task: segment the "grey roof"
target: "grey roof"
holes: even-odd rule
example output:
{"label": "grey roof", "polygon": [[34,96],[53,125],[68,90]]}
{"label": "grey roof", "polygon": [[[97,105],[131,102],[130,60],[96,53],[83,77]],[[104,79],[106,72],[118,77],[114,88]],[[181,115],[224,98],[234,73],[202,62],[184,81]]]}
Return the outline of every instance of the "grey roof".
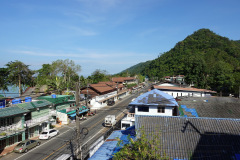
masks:
{"label": "grey roof", "polygon": [[136,128],[137,130],[142,127],[147,135],[151,138],[152,132],[155,136],[160,133],[161,147],[161,151],[166,153],[171,159],[177,158],[182,159],[201,159],[220,160],[235,159],[240,153],[240,120],[238,119],[209,118],[178,117],[164,116],[144,116],[136,115]]}
{"label": "grey roof", "polygon": [[[180,113],[181,115],[181,109],[182,107],[183,114],[186,116],[191,117],[195,117],[189,110],[195,109],[199,117],[203,117],[220,118],[240,118],[240,102],[239,100],[234,98],[220,97],[197,98],[195,98],[197,97],[193,98],[194,97],[190,98],[184,98],[180,101],[178,101]],[[187,111],[186,109],[187,107]]]}
{"label": "grey roof", "polygon": [[142,105],[144,106],[149,105],[156,105],[173,106],[178,106],[178,105],[174,98],[170,95],[166,93],[156,89],[154,89],[150,91],[143,94],[138,97],[132,102],[128,105],[135,105],[139,106]]}
{"label": "grey roof", "polygon": [[29,112],[28,110],[23,109],[16,106],[14,107],[9,107],[1,109],[0,110],[0,118],[8,117],[17,115],[22,114]]}

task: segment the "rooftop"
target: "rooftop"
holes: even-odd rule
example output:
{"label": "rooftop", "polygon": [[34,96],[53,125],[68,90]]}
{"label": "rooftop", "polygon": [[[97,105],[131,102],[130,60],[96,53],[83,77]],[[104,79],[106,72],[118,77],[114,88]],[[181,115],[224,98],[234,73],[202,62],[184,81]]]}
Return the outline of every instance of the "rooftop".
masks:
{"label": "rooftop", "polygon": [[99,83],[97,84],[90,84],[90,88],[91,87],[101,93],[111,91],[115,89],[116,88],[111,87],[108,85],[104,83]]}
{"label": "rooftop", "polygon": [[220,118],[240,118],[240,107],[239,109],[240,104],[240,100],[235,98],[229,97],[208,97],[200,98],[194,97],[190,97],[188,98],[183,98],[178,101],[179,106],[180,115],[187,117],[196,117],[196,114],[193,114],[195,109],[198,116],[201,117]]}
{"label": "rooftop", "polygon": [[112,80],[114,82],[122,82],[131,80],[135,80],[137,78],[133,77],[113,77]]}
{"label": "rooftop", "polygon": [[138,105],[136,106],[143,105],[156,105],[173,106],[178,106],[178,105],[174,98],[170,95],[157,89],[154,89],[150,91],[143,94],[138,97],[132,102],[128,105]]}
{"label": "rooftop", "polygon": [[51,96],[42,96],[37,98],[37,99],[41,99],[46,100],[54,104],[58,104],[68,102],[69,100],[73,100],[74,98],[74,96],[70,95],[56,95],[56,98],[54,98]]}
{"label": "rooftop", "polygon": [[201,89],[189,87],[182,87],[168,86],[162,86],[154,85],[154,87],[153,85],[154,89],[166,90],[170,90],[183,91],[198,92],[202,92],[213,93],[217,93],[214,91],[209,90],[205,89]]}
{"label": "rooftop", "polygon": [[237,159],[240,153],[240,137],[239,133],[240,123],[240,119],[209,118],[180,117],[172,116],[146,116],[136,115],[136,129],[144,128],[143,129],[150,139],[152,135],[160,135],[161,144],[160,142],[159,146],[161,146],[161,150],[158,152],[163,152],[172,159],[203,159],[216,160]]}
{"label": "rooftop", "polygon": [[9,107],[1,109],[0,110],[0,118],[9,117],[10,116],[14,116],[19,114],[23,114],[29,112],[28,110],[21,108],[17,106],[11,106],[13,107]]}
{"label": "rooftop", "polygon": [[[129,134],[132,139],[135,139],[135,127],[133,126],[134,127],[129,127],[128,129],[121,131],[122,130],[116,131],[115,131],[109,136],[101,147],[95,152],[93,156],[88,159],[89,160],[107,160],[112,159],[114,154],[120,150],[123,145],[129,143],[128,136]],[[117,145],[118,141],[117,138],[123,140],[123,144],[119,147]]]}
{"label": "rooftop", "polygon": [[46,100],[43,100],[39,101],[30,102],[15,104],[15,105],[23,109],[28,109],[28,110],[32,109],[39,108],[51,105],[52,104],[48,101]]}

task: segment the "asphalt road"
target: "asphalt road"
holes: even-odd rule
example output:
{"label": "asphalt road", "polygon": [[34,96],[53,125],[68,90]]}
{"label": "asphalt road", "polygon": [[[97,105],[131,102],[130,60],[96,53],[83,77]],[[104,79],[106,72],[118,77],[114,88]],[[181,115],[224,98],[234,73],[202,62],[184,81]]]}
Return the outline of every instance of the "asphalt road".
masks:
{"label": "asphalt road", "polygon": [[[83,151],[87,151],[90,145],[95,142],[98,138],[106,133],[110,129],[103,126],[104,118],[108,115],[116,115],[117,119],[119,119],[123,117],[127,111],[126,108],[133,98],[137,97],[137,95],[133,94],[119,101],[113,106],[109,106],[105,107],[97,112],[95,116],[88,117],[86,121],[80,121],[80,128],[84,128],[81,136],[81,140],[77,142],[75,138],[76,136],[75,127],[76,123],[72,123],[68,125],[64,125],[63,127],[59,128],[60,135],[56,136],[49,140],[41,140],[41,145],[30,150],[26,153],[22,154],[12,153],[1,158],[1,160],[53,160],[65,153],[71,154],[71,148],[76,148],[77,143],[80,142],[84,146]],[[72,139],[72,146],[68,141]],[[141,91],[146,93],[146,89]]]}

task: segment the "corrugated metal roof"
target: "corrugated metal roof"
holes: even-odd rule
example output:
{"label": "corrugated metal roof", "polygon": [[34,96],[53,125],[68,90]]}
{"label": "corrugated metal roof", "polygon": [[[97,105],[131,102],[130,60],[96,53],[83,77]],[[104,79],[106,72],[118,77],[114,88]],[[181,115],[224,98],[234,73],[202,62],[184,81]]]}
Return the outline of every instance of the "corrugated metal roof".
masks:
{"label": "corrugated metal roof", "polygon": [[40,101],[36,101],[34,102],[20,103],[15,105],[21,108],[30,110],[31,109],[39,108],[51,105],[52,104],[48,101],[44,100]]}
{"label": "corrugated metal roof", "polygon": [[68,102],[69,100],[73,100],[74,98],[74,96],[68,95],[56,95],[56,98],[52,98],[52,96],[42,96],[37,98],[37,99],[41,99],[46,100],[52,103],[57,104]]}
{"label": "corrugated metal roof", "polygon": [[173,106],[178,106],[178,104],[172,96],[166,93],[156,89],[154,89],[150,91],[143,94],[138,97],[132,102],[128,105],[135,105],[139,106],[140,105],[156,105]]}
{"label": "corrugated metal roof", "polygon": [[240,118],[240,110],[239,106],[240,106],[239,100],[237,101],[236,101],[229,99],[230,100],[223,98],[222,100],[220,97],[210,98],[198,98],[194,97],[196,98],[185,98],[178,102],[180,106],[179,108],[180,112],[180,114],[182,109],[182,114],[189,117],[196,117],[196,114],[193,114],[192,110],[195,109],[198,116],[201,117],[221,118]]}
{"label": "corrugated metal roof", "polygon": [[146,116],[136,115],[136,130],[143,128],[146,134],[151,138],[151,134],[153,133],[153,135],[160,134],[161,145],[161,152],[165,152],[167,156],[169,156],[171,160],[175,158],[182,159],[211,159],[217,160],[236,159],[236,154],[240,154],[240,119],[212,118],[179,117],[167,116]]}
{"label": "corrugated metal roof", "polygon": [[21,114],[23,114],[29,112],[28,110],[23,109],[16,106],[12,106],[14,107],[9,107],[1,109],[0,110],[0,118],[2,118],[16,115]]}
{"label": "corrugated metal roof", "polygon": [[[123,145],[129,143],[128,136],[129,134],[132,139],[135,139],[135,126],[131,127],[130,126],[127,130],[121,131],[114,131],[107,139],[104,143],[96,152],[93,156],[88,159],[89,160],[107,160],[112,159],[114,154],[120,150]],[[118,140],[117,142],[117,138],[121,138],[119,139],[123,140],[123,144],[119,147],[117,146]]]}

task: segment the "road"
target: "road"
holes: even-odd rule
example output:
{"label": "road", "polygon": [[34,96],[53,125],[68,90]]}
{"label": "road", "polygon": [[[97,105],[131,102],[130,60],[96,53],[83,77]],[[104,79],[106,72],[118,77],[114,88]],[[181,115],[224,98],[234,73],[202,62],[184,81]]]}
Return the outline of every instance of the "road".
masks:
{"label": "road", "polygon": [[[65,153],[71,154],[71,148],[76,148],[77,142],[76,140],[72,140],[72,145],[70,145],[69,140],[76,137],[75,127],[76,123],[72,123],[68,125],[65,125],[59,129],[60,133],[61,134],[49,140],[41,140],[41,145],[32,149],[26,153],[22,154],[12,153],[1,158],[1,160],[8,160],[12,159],[19,160],[53,160]],[[83,133],[81,135],[82,139],[80,141],[83,147],[83,151],[87,151],[90,145],[96,141],[99,137],[105,134],[110,129],[103,126],[104,118],[108,115],[112,114],[117,116],[117,120],[123,117],[127,111],[126,108],[133,98],[134,98],[138,95],[134,94],[119,101],[113,106],[109,106],[105,107],[97,112],[95,116],[88,117],[86,121],[80,121],[80,128],[85,128]],[[146,89],[142,91],[142,92],[146,92]]]}

